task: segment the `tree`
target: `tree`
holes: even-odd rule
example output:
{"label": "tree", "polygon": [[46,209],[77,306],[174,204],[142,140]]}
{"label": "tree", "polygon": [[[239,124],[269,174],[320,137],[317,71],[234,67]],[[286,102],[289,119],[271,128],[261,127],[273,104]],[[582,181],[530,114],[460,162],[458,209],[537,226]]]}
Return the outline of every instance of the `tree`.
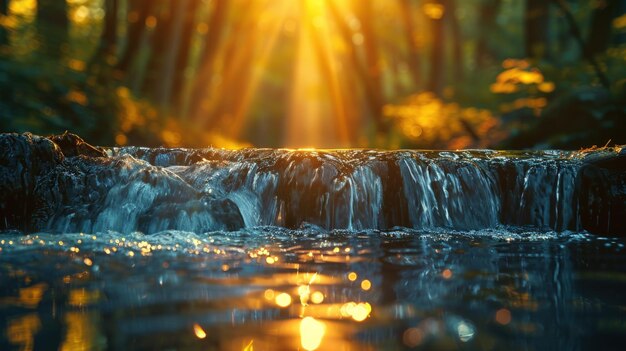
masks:
{"label": "tree", "polygon": [[[0,46],[9,44],[8,32],[6,28],[5,29],[4,24],[0,23]],[[5,17],[9,15],[9,0],[0,0],[0,18]]]}
{"label": "tree", "polygon": [[591,16],[590,29],[586,44],[586,49],[589,54],[593,55],[605,52],[608,48],[611,42],[612,26],[613,19],[616,17],[618,6],[618,0],[608,0],[604,1],[599,1],[595,2],[595,7]]}
{"label": "tree", "polygon": [[93,60],[92,61],[104,60],[106,62],[110,62],[110,59],[115,57],[117,45],[117,32],[118,0],[106,0],[104,5],[105,9],[105,13],[103,29],[101,36],[100,43]]}
{"label": "tree", "polygon": [[386,132],[388,129],[382,119],[382,110],[385,103],[385,99],[382,88],[382,71],[380,63],[379,51],[377,37],[372,25],[374,21],[374,14],[371,0],[360,3],[357,7],[356,14],[360,22],[363,39],[362,45],[364,50],[366,73],[367,71],[367,78],[371,85],[371,96],[374,100],[374,107],[372,113],[379,132]]}
{"label": "tree", "polygon": [[68,10],[66,1],[52,0],[37,0],[37,28],[41,47],[43,52],[53,57],[60,57],[62,53],[64,44],[67,42],[69,27],[69,21],[67,15]]}
{"label": "tree", "polygon": [[440,96],[443,93],[444,79],[444,20],[447,12],[448,12],[442,0],[434,0],[428,3],[431,7],[427,14],[430,18],[430,22],[432,41],[430,55],[430,73],[427,86],[428,90]]}
{"label": "tree", "polygon": [[177,66],[177,59],[179,54],[181,41],[184,40],[182,36],[187,7],[190,0],[180,0],[172,3],[175,4],[172,10],[172,26],[166,38],[166,45],[163,58],[161,62],[161,66],[159,70],[161,81],[156,92],[156,101],[159,102],[162,112],[167,112],[168,108],[172,105],[171,97],[175,76],[175,70]]}
{"label": "tree", "polygon": [[141,90],[145,95],[150,97],[156,101],[157,92],[160,87],[161,83],[160,69],[167,54],[166,50],[168,43],[168,38],[173,29],[173,16],[178,6],[178,1],[160,0],[155,6],[154,11],[154,15],[156,19],[156,26],[151,34],[149,45],[150,53],[148,61],[146,65],[146,74],[142,83]]}
{"label": "tree", "polygon": [[178,52],[178,56],[176,60],[176,67],[174,73],[174,78],[172,90],[172,104],[179,108],[179,112],[183,110],[184,101],[183,94],[185,84],[187,77],[186,73],[187,71],[189,59],[192,47],[192,43],[197,27],[196,16],[201,0],[190,0],[186,9],[185,10],[184,26],[180,38],[181,41]]}
{"label": "tree", "polygon": [[213,0],[213,6],[208,25],[208,30],[205,39],[205,45],[201,56],[200,65],[193,84],[192,94],[190,104],[190,108],[191,116],[196,119],[203,120],[203,116],[209,112],[208,107],[205,103],[208,94],[210,90],[210,85],[206,83],[212,74],[214,61],[217,55],[217,49],[219,46],[224,28],[224,24],[228,11],[227,0]]}
{"label": "tree", "polygon": [[415,11],[411,3],[411,0],[400,0],[401,15],[405,32],[405,38],[407,53],[407,59],[409,71],[410,71],[414,86],[417,87],[421,82],[420,66],[421,62],[414,38],[415,32],[413,17]]}
{"label": "tree", "polygon": [[490,39],[490,34],[496,29],[496,20],[502,4],[502,0],[483,0],[480,5],[479,10],[479,20],[478,24],[479,36],[477,41],[476,56],[476,62],[479,67],[485,67],[496,60],[496,56],[493,48],[489,45]]}
{"label": "tree", "polygon": [[454,71],[453,72],[453,80],[455,84],[459,84],[464,75],[463,68],[463,40],[460,25],[457,16],[456,0],[445,0],[445,11],[449,13],[446,17],[451,29],[452,45],[452,54]]}
{"label": "tree", "polygon": [[[332,0],[327,1],[327,3],[330,13],[339,30],[340,34],[348,49],[348,58],[350,62],[351,70],[355,76],[355,82],[363,89],[365,104],[369,109],[370,113],[373,117],[375,126],[377,131],[384,133],[388,131],[388,127],[383,118],[382,113],[382,109],[384,105],[384,99],[382,95],[382,87],[380,84],[380,76],[377,55],[374,51],[376,46],[373,36],[373,31],[370,27],[362,28],[363,41],[362,45],[366,46],[365,51],[365,60],[362,60],[358,53],[358,48],[353,40],[353,33],[346,20],[341,14]],[[361,24],[365,21],[371,21],[371,8],[356,14]],[[373,77],[378,77],[378,79],[370,79]],[[371,38],[365,38],[368,34]]]}
{"label": "tree", "polygon": [[525,52],[527,57],[537,60],[549,57],[549,51],[548,53],[549,43],[549,1],[541,0],[527,0],[525,11],[525,22],[524,26],[525,30]]}
{"label": "tree", "polygon": [[141,40],[146,30],[146,22],[152,10],[154,2],[153,0],[133,0],[129,2],[127,38],[127,42],[116,67],[116,69],[123,73],[126,73],[137,56],[138,53],[141,46]]}

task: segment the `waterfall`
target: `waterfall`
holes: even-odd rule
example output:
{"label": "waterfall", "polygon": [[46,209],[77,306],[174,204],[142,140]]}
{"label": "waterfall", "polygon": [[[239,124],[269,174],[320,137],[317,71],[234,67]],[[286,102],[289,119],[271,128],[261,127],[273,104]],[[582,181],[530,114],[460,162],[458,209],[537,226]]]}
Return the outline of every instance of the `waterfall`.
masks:
{"label": "waterfall", "polygon": [[445,151],[309,150],[263,149],[226,150],[220,149],[176,149],[131,147],[103,149],[90,146],[77,136],[67,133],[50,139],[27,134],[0,134],[0,145],[4,151],[0,156],[0,230],[42,231],[59,233],[76,232],[135,232],[151,233],[173,229],[199,233],[235,230],[246,227],[273,226],[289,228],[305,227],[332,230],[390,230],[398,226],[420,230],[468,231],[486,229],[527,229],[539,231],[588,231],[601,234],[623,234],[626,230],[626,151],[620,148],[582,152],[547,151],[515,152],[484,150]]}
{"label": "waterfall", "polygon": [[[100,196],[80,196],[69,199],[55,213],[48,222],[49,230],[62,232],[73,231],[95,232],[110,230],[125,232],[137,231],[148,232],[171,229],[199,232],[241,227],[276,226],[295,228],[304,225],[313,225],[328,229],[389,229],[400,226],[422,229],[438,229],[470,230],[508,226],[527,226],[543,230],[580,230],[576,192],[576,177],[581,164],[580,160],[568,153],[543,152],[512,155],[491,151],[440,152],[347,150],[329,151],[306,151],[251,149],[239,151],[217,150],[151,149],[130,147],[109,150],[111,166],[117,170],[97,189],[88,189]],[[94,176],[86,166],[88,179]],[[85,179],[73,180],[84,183]]]}

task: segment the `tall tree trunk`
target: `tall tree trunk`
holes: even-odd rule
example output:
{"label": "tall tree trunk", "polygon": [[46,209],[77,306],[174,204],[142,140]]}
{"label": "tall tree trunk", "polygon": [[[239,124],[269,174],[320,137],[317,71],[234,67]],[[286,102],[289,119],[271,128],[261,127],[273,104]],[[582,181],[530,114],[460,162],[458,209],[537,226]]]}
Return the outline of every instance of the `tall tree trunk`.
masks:
{"label": "tall tree trunk", "polygon": [[54,57],[61,57],[64,45],[67,43],[67,39],[69,28],[69,22],[67,14],[68,10],[66,1],[54,0],[37,0],[37,25],[38,35],[42,51],[48,55]]}
{"label": "tall tree trunk", "polygon": [[547,58],[549,57],[549,39],[549,1],[543,0],[527,0],[525,11],[525,53],[527,57],[537,60]]}
{"label": "tall tree trunk", "polygon": [[308,18],[305,24],[306,28],[301,29],[310,34],[312,41],[312,45],[317,59],[317,63],[323,76],[324,86],[327,87],[332,103],[332,107],[334,114],[335,125],[338,127],[337,134],[342,145],[348,145],[355,140],[351,138],[349,129],[357,129],[353,127],[349,128],[349,122],[352,118],[348,115],[348,111],[345,105],[345,100],[343,99],[337,72],[335,67],[333,67],[331,59],[327,53],[327,49],[319,32],[312,23],[312,19]]}
{"label": "tall tree trunk", "polygon": [[191,92],[190,110],[192,118],[197,119],[204,120],[203,116],[209,113],[208,107],[205,102],[208,94],[211,88],[209,82],[212,74],[214,62],[224,28],[224,24],[227,14],[228,7],[227,0],[213,0],[213,7],[208,26],[209,28],[205,40],[205,46],[201,58],[197,74]]}
{"label": "tall tree trunk", "polygon": [[174,81],[175,71],[177,64],[177,60],[179,53],[187,7],[189,0],[177,0],[175,3],[172,13],[172,22],[171,30],[166,40],[165,56],[162,61],[162,65],[159,71],[160,82],[156,86],[156,101],[159,101],[161,113],[168,114],[171,103],[171,98]]}
{"label": "tall tree trunk", "polygon": [[192,42],[196,32],[196,14],[201,1],[199,0],[189,0],[188,5],[185,11],[184,25],[180,39],[181,43],[178,51],[178,55],[176,61],[176,68],[174,72],[174,78],[172,90],[172,104],[180,111],[182,111],[184,96],[184,90],[187,77],[187,71],[191,50]]}
{"label": "tall tree trunk", "polygon": [[160,83],[160,74],[164,59],[167,55],[166,50],[168,41],[166,40],[171,34],[173,23],[173,14],[177,6],[178,1],[163,0],[158,3],[156,11],[157,15],[157,22],[156,27],[151,36],[150,45],[151,50],[146,69],[146,74],[144,78],[142,89],[143,92],[154,99],[156,98],[156,88]]}
{"label": "tall tree trunk", "polygon": [[402,22],[403,20],[405,34],[404,34],[407,50],[408,66],[413,82],[414,87],[417,88],[421,82],[420,58],[417,49],[414,37],[415,33],[413,18],[415,11],[411,3],[411,0],[401,0],[400,2]]}
{"label": "tall tree trunk", "polygon": [[[0,46],[7,45],[9,44],[8,31],[1,23],[5,23],[2,21],[0,21],[0,42]],[[9,15],[9,0],[0,0],[0,18],[5,17]]]}
{"label": "tall tree trunk", "polygon": [[154,1],[150,0],[129,0],[128,22],[129,21],[127,32],[127,42],[116,67],[119,71],[125,74],[128,70],[137,56],[141,46],[141,40],[146,28],[146,21],[153,7]]}
{"label": "tall tree trunk", "polygon": [[593,11],[591,18],[590,31],[587,39],[586,48],[589,54],[593,55],[605,52],[608,49],[611,42],[612,27],[612,23],[617,13],[618,5],[618,0],[608,0],[604,1],[595,1],[596,7]]}
{"label": "tall tree trunk", "polygon": [[479,10],[479,21],[478,25],[479,29],[479,36],[476,49],[476,63],[478,67],[485,67],[488,65],[493,63],[496,59],[494,51],[488,42],[491,34],[496,28],[496,24],[497,16],[501,8],[502,0],[486,0],[481,3]]}
{"label": "tall tree trunk", "polygon": [[[348,54],[352,69],[360,86],[364,92],[365,105],[369,108],[370,112],[374,117],[374,121],[377,131],[385,133],[388,129],[388,125],[383,121],[382,110],[384,103],[382,99],[382,87],[376,84],[371,78],[371,73],[368,67],[367,58],[365,64],[360,58],[357,51],[358,48],[353,46],[353,35],[352,31],[332,0],[326,2],[334,21],[337,25],[342,36],[349,50]],[[364,19],[361,12],[359,19],[362,25]],[[365,45],[365,41],[368,40],[364,38],[363,45]],[[364,20],[371,20],[371,17]],[[372,31],[367,28],[366,31]],[[369,60],[371,64],[372,57]],[[365,33],[362,34],[365,38]],[[371,37],[369,40],[373,40]]]}
{"label": "tall tree trunk", "polygon": [[[230,137],[238,138],[244,115],[245,100],[249,99],[255,73],[255,63],[261,62],[259,58],[262,54],[263,42],[258,40],[256,33],[247,29],[253,26],[255,18],[254,11],[248,11],[237,21],[232,30],[232,36],[233,40],[228,42],[222,57],[227,58],[228,62],[224,62],[221,70],[222,78],[217,99],[212,99],[217,103],[206,118],[205,128],[214,130],[218,128]],[[268,37],[263,40],[270,40]]]}
{"label": "tall tree trunk", "polygon": [[444,0],[445,10],[448,14],[446,17],[450,25],[451,32],[452,36],[453,64],[454,69],[453,73],[454,75],[453,80],[456,85],[463,80],[464,75],[463,66],[463,39],[459,22],[456,13],[456,0]]}
{"label": "tall tree trunk", "polygon": [[92,63],[98,62],[103,63],[112,63],[115,59],[117,44],[117,30],[118,10],[119,0],[106,0],[104,5],[105,7],[105,11],[104,24],[98,49],[92,60]]}
{"label": "tall tree trunk", "polygon": [[439,96],[442,95],[444,83],[444,51],[445,47],[444,42],[444,20],[447,12],[441,0],[435,0],[437,1],[432,1],[434,4],[441,5],[444,9],[441,17],[431,16],[430,20],[432,43],[430,54],[430,73],[428,83],[428,90]]}
{"label": "tall tree trunk", "polygon": [[359,19],[363,36],[363,45],[365,56],[365,60],[367,75],[371,84],[373,103],[374,108],[372,112],[375,123],[377,127],[377,131],[381,133],[388,133],[388,127],[383,118],[383,107],[385,103],[382,82],[382,70],[380,65],[378,44],[375,32],[372,23],[374,23],[374,15],[371,1],[365,1],[358,5],[357,15]]}
{"label": "tall tree trunk", "polygon": [[600,66],[594,55],[589,52],[586,48],[580,29],[570,9],[565,0],[552,0],[564,14],[570,28],[570,32],[578,44],[584,57],[592,66],[600,82],[606,89],[610,89],[611,83],[604,71]]}

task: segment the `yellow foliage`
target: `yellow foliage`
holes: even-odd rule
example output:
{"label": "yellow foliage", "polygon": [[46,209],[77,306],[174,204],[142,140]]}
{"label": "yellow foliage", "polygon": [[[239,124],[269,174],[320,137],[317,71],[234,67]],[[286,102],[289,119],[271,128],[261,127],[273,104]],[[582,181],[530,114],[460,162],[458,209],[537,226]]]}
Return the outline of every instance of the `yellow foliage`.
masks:
{"label": "yellow foliage", "polygon": [[88,104],[88,99],[85,93],[81,91],[75,90],[71,90],[66,96],[67,99],[72,102],[76,103],[80,105],[85,106]]}
{"label": "yellow foliage", "polygon": [[422,8],[425,15],[432,19],[440,19],[443,17],[445,10],[444,6],[440,4],[436,3],[429,2],[429,3],[424,4]]}
{"label": "yellow foliage", "polygon": [[626,14],[624,14],[614,19],[612,24],[615,29],[621,30],[626,29]]}
{"label": "yellow foliage", "polygon": [[[429,92],[424,92],[413,95],[407,99],[406,103],[397,105],[386,105],[383,112],[385,116],[393,121],[397,129],[407,138],[419,144],[432,147],[463,148],[473,146],[482,146],[494,141],[494,139],[502,136],[498,133],[492,133],[499,125],[499,120],[492,115],[488,110],[473,108],[464,108],[455,103],[446,103]],[[474,135],[480,139],[476,141]]]}
{"label": "yellow foliage", "polygon": [[86,69],[86,65],[85,61],[80,60],[76,59],[70,59],[67,64],[69,68],[75,71],[82,72]]}

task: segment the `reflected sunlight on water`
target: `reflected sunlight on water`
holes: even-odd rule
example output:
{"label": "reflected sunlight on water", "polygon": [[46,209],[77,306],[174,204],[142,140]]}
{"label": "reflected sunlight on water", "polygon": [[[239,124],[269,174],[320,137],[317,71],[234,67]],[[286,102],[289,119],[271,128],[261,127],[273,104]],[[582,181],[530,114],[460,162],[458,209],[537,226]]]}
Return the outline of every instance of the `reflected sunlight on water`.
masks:
{"label": "reflected sunlight on water", "polygon": [[322,322],[318,321],[312,317],[304,317],[300,323],[300,328],[301,344],[304,349],[309,351],[318,349],[320,345],[324,336],[326,329],[326,325]]}
{"label": "reflected sunlight on water", "polygon": [[[521,339],[526,345],[564,346],[592,342],[571,328],[599,330],[614,338],[626,330],[613,322],[622,312],[607,305],[595,311],[592,302],[600,292],[577,283],[589,276],[614,286],[621,284],[610,274],[576,274],[578,263],[571,258],[585,256],[591,263],[597,249],[613,253],[617,267],[625,265],[622,242],[615,239],[597,241],[577,235],[539,239],[506,234],[507,240],[477,235],[355,233],[301,234],[262,227],[251,232],[197,234],[178,232],[166,232],[153,235],[77,234],[7,237],[0,244],[0,286],[14,289],[0,288],[0,329],[0,349],[37,349],[40,344],[63,350],[143,349],[240,350],[304,349],[311,350],[413,348],[452,350],[467,344],[469,349],[499,349],[513,347]],[[127,252],[140,252],[148,247],[151,254],[130,256]],[[558,275],[544,274],[558,265]],[[615,307],[623,300],[615,296]]]}
{"label": "reflected sunlight on water", "polygon": [[34,336],[41,328],[41,322],[39,318],[36,314],[33,313],[11,320],[8,325],[6,331],[6,335],[10,343],[21,347],[19,348],[24,351],[30,351],[34,349]]}

